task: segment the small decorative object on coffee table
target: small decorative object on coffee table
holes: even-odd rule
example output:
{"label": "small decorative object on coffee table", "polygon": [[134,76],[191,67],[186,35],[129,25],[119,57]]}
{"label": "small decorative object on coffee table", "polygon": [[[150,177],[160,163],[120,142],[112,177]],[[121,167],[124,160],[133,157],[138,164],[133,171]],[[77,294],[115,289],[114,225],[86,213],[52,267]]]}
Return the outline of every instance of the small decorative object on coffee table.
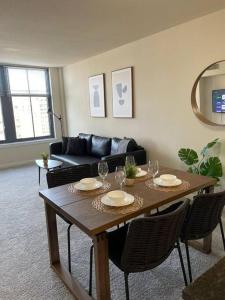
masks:
{"label": "small decorative object on coffee table", "polygon": [[43,160],[44,166],[47,167],[48,165],[48,160],[49,154],[44,152],[41,154],[41,156]]}
{"label": "small decorative object on coffee table", "polygon": [[35,160],[36,165],[38,166],[39,176],[39,186],[40,184],[40,172],[41,168],[44,169],[46,169],[48,171],[62,166],[63,162],[56,160],[54,160],[48,159],[47,162],[47,165],[45,160],[44,162],[44,159],[37,159],[39,160]]}

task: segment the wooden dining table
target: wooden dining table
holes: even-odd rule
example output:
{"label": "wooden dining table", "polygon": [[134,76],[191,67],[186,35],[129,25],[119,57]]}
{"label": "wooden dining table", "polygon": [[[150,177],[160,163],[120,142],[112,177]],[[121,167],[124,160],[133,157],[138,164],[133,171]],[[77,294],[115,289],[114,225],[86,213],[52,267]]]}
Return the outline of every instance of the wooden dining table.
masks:
{"label": "wooden dining table", "polygon": [[[66,185],[44,190],[39,192],[40,197],[44,199],[49,250],[50,264],[53,269],[58,275],[76,299],[82,300],[93,299],[82,286],[80,282],[75,278],[71,274],[60,259],[56,216],[61,215],[70,222],[76,225],[92,239],[94,247],[96,286],[96,294],[98,300],[106,300],[111,299],[110,286],[108,249],[107,230],[131,219],[144,214],[149,214],[152,210],[186,196],[196,191],[203,190],[207,193],[212,192],[216,181],[212,178],[164,167],[160,167],[160,174],[173,174],[182,180],[190,183],[186,189],[181,189],[177,188],[172,191],[154,189],[147,186],[144,180],[138,180],[132,187],[124,187],[124,190],[130,194],[137,195],[143,199],[143,205],[138,210],[123,214],[113,214],[106,212],[97,210],[92,203],[96,196],[91,193],[73,193],[68,187],[71,185]],[[202,251],[206,252],[210,252],[211,246],[211,235],[203,239]],[[113,172],[107,176],[107,180],[111,185],[107,191],[118,189],[118,186],[115,181]],[[148,167],[142,166],[142,170]]]}

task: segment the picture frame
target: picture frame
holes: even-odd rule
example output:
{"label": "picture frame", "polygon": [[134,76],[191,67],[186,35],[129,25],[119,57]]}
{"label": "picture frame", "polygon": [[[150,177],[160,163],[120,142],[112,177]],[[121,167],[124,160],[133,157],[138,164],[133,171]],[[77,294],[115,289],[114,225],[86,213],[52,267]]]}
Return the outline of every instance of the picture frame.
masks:
{"label": "picture frame", "polygon": [[112,72],[112,92],[113,112],[113,117],[118,118],[133,118],[133,67],[129,67],[121,69],[113,71]]}
{"label": "picture frame", "polygon": [[94,75],[89,77],[89,93],[90,109],[90,113],[91,117],[99,117],[103,118],[106,117],[105,104],[105,77],[103,72],[102,74]]}

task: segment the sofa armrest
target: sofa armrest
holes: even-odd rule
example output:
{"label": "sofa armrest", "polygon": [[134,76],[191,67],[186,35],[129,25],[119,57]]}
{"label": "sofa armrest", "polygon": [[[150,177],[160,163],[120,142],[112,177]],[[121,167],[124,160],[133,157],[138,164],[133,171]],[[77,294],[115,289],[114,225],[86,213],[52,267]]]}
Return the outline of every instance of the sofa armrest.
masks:
{"label": "sofa armrest", "polygon": [[49,144],[50,154],[50,155],[55,154],[62,154],[62,142],[57,142]]}
{"label": "sofa armrest", "polygon": [[122,154],[109,155],[101,158],[103,160],[107,162],[108,164],[110,174],[111,172],[115,172],[116,166],[120,166],[125,164],[126,153],[122,153]]}
{"label": "sofa armrest", "polygon": [[127,151],[126,156],[131,155],[133,155],[135,159],[136,164],[139,165],[143,165],[147,163],[146,154],[146,152],[143,147],[142,149],[130,152],[128,152]]}

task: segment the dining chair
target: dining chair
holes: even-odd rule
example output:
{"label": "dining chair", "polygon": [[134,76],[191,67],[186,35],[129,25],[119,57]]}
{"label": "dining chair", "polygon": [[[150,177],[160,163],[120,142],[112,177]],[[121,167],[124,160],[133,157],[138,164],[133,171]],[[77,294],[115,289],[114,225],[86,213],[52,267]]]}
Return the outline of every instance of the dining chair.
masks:
{"label": "dining chair", "polygon": [[181,241],[185,244],[190,282],[192,282],[192,272],[191,267],[188,240],[196,240],[204,238],[211,234],[219,223],[221,233],[224,250],[225,250],[225,242],[223,226],[221,218],[222,213],[225,203],[225,191],[221,192],[208,194],[199,194],[193,198],[193,202],[190,207],[184,224],[181,233]]}
{"label": "dining chair", "polygon": [[[75,182],[81,180],[81,179],[86,177],[90,177],[91,172],[90,167],[91,166],[87,164],[85,165],[81,165],[64,168],[51,171],[47,172],[46,176],[47,180],[48,188],[52,188],[63,185]],[[72,224],[59,213],[57,214],[68,224],[67,233],[68,256],[68,267],[70,273],[71,271],[71,257],[70,236],[70,231]]]}
{"label": "dining chair", "polygon": [[[187,259],[189,278],[192,283],[192,274],[188,241],[201,239],[206,237],[214,231],[218,224],[220,225],[220,229],[223,243],[224,251],[225,249],[225,240],[223,226],[221,218],[222,213],[225,203],[225,191],[220,192],[208,194],[200,194],[194,197],[192,203],[189,207],[187,215],[182,229],[180,238],[185,245]],[[166,214],[175,209],[181,204],[178,202],[173,204],[164,210],[159,213],[158,215]]]}
{"label": "dining chair", "polygon": [[[116,230],[108,232],[108,244],[109,258],[124,274],[125,283],[126,299],[129,300],[129,290],[128,277],[130,273],[143,272],[155,268],[165,261],[170,255],[174,248],[177,248],[183,274],[185,285],[187,285],[187,280],[182,255],[179,242],[179,238],[189,203],[189,199],[181,203],[175,210],[170,212],[170,213],[157,216],[144,217],[132,220],[131,222]],[[90,267],[89,290],[89,294],[92,295],[92,277],[93,247],[91,247],[90,256]]]}

